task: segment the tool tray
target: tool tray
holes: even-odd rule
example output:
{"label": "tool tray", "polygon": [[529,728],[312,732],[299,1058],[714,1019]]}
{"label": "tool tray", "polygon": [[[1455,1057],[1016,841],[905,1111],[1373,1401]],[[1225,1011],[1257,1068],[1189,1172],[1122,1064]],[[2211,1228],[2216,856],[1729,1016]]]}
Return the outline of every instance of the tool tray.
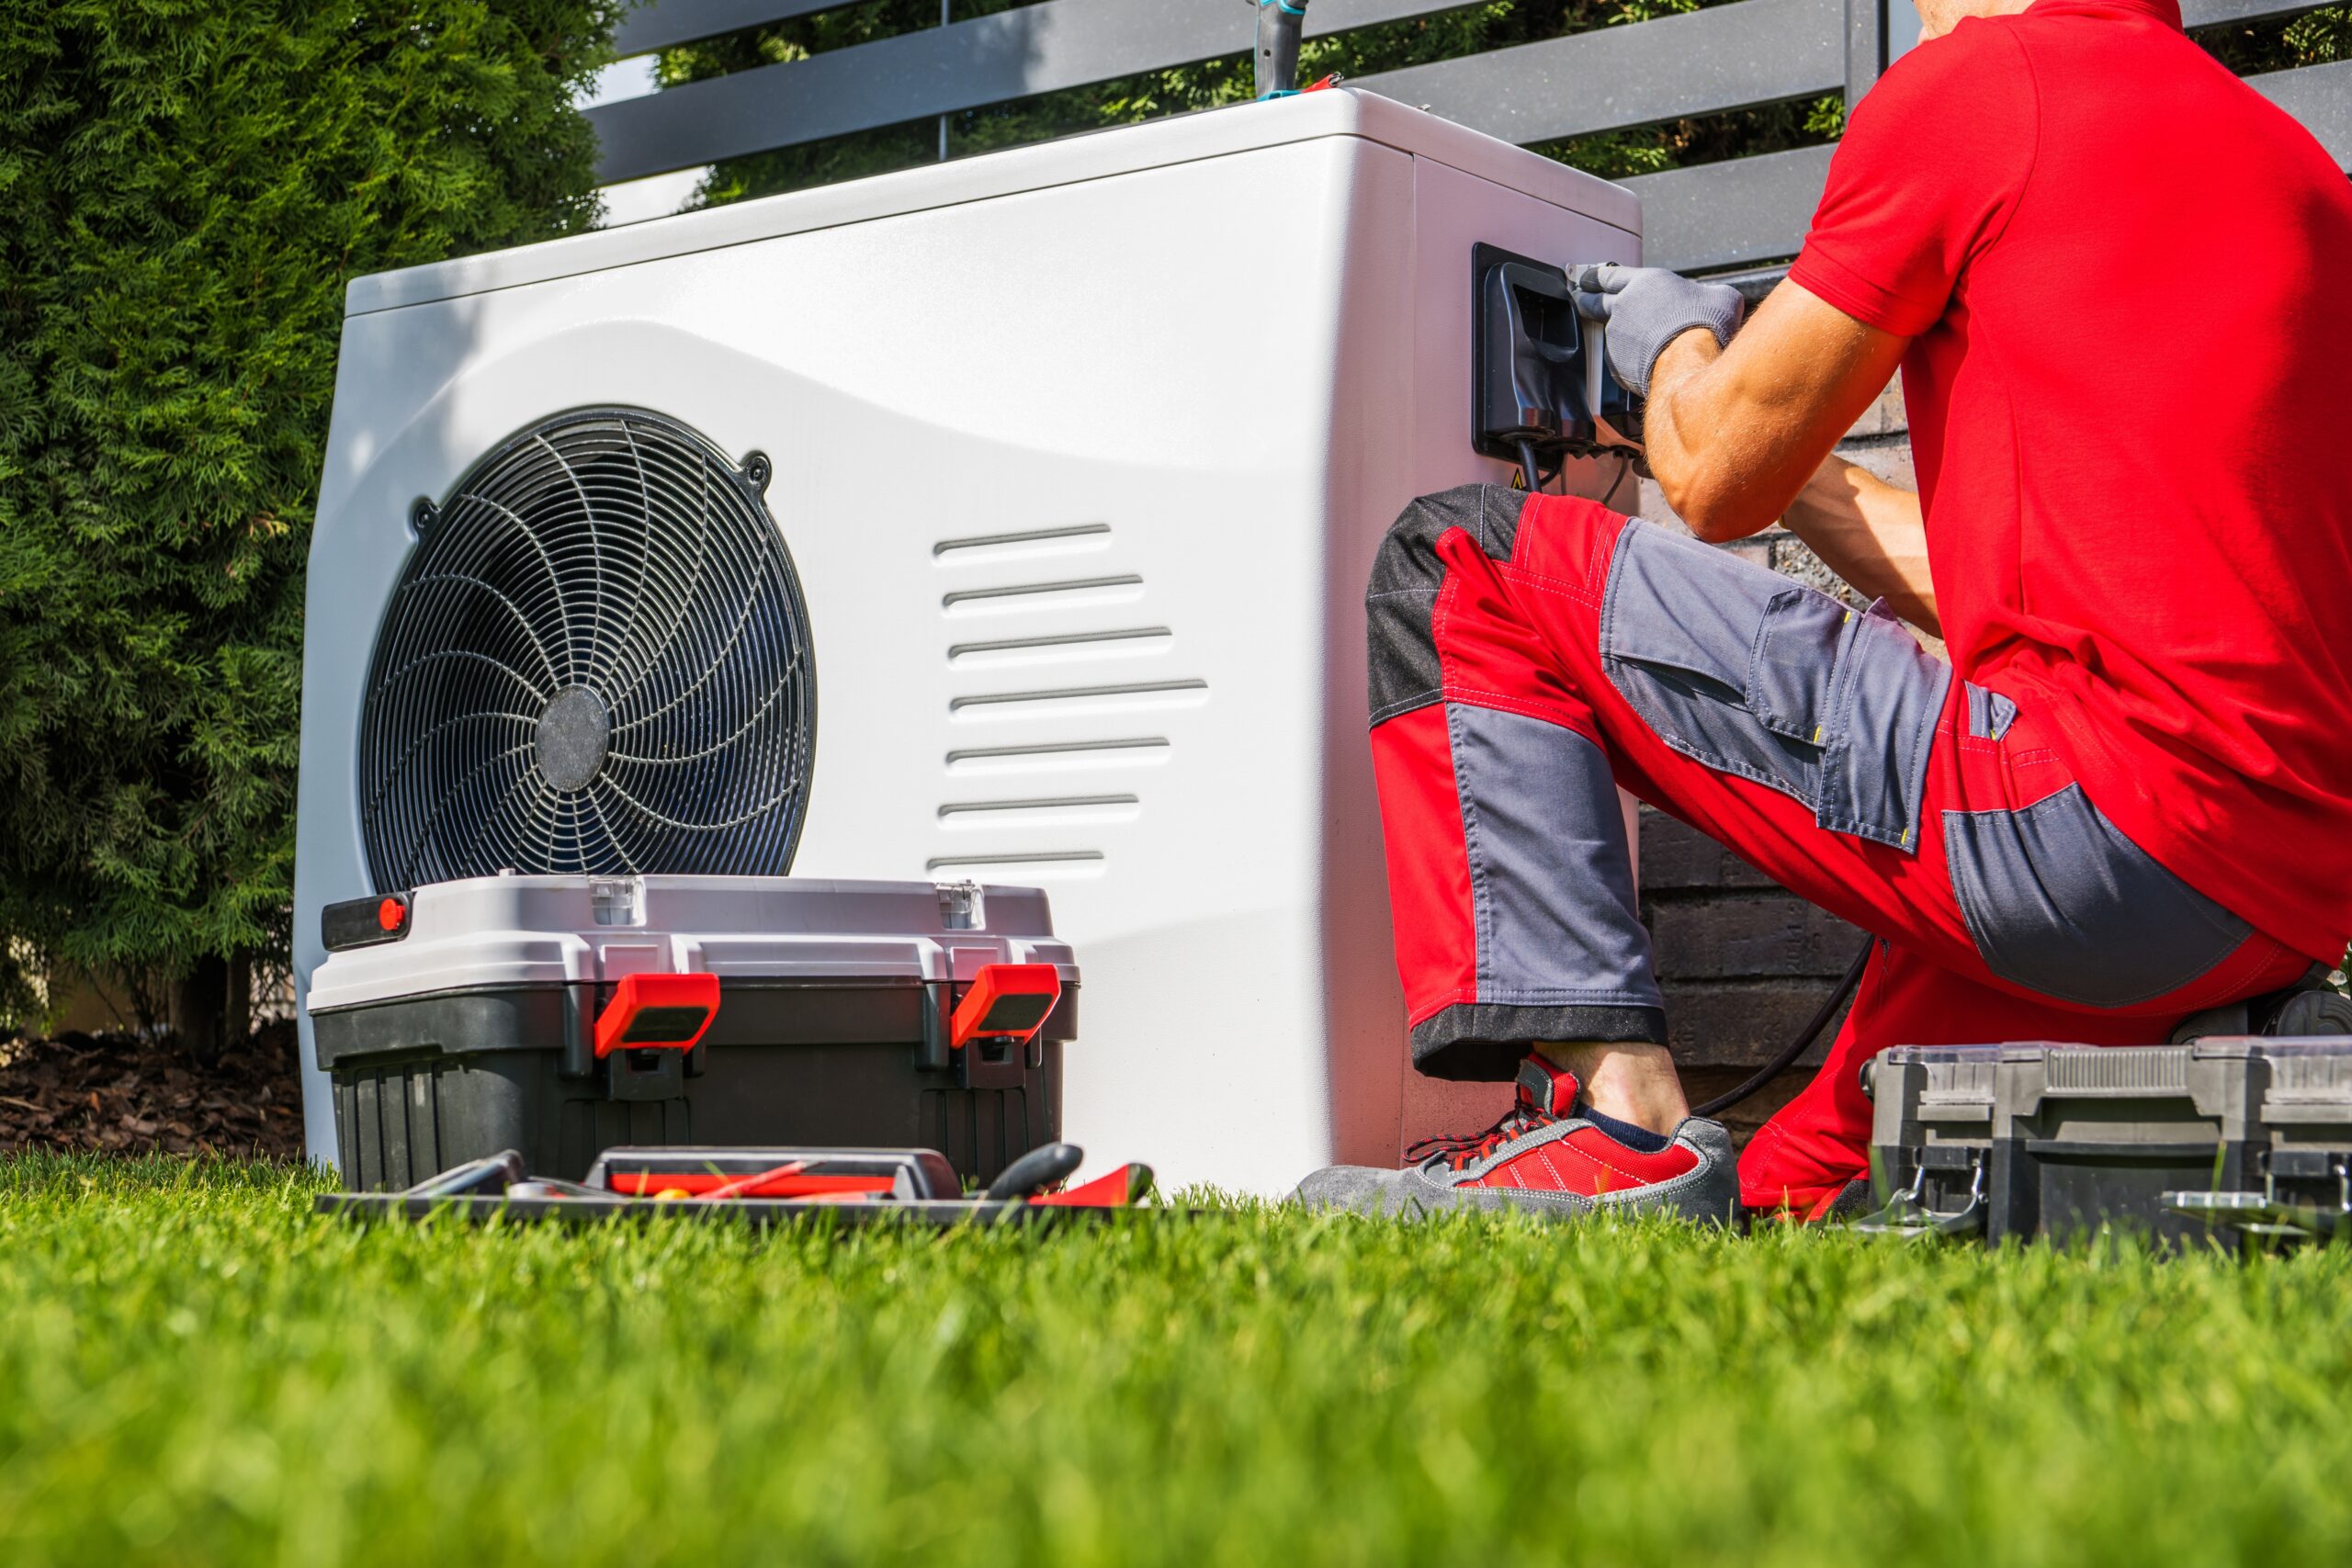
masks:
{"label": "tool tray", "polygon": [[[1076,1037],[1078,973],[1068,946],[1054,938],[1046,895],[1034,889],[758,877],[503,875],[439,884],[327,908],[322,921],[329,953],[309,989],[319,1066],[333,1080],[340,1171],[353,1189],[402,1189],[468,1160],[514,1148],[530,1169],[577,1181],[613,1145],[851,1145],[934,1147],[962,1180],[981,1182],[1059,1134],[1062,1048]],[[1039,982],[999,1010],[1021,1027],[958,1029],[959,1009],[990,971]]]}
{"label": "tool tray", "polygon": [[1073,1188],[1060,1185],[1084,1156],[1071,1145],[1042,1146],[987,1193],[965,1197],[958,1174],[944,1156],[929,1149],[631,1147],[606,1151],[581,1183],[528,1176],[518,1150],[469,1160],[400,1193],[344,1192],[320,1195],[315,1212],[364,1222],[444,1216],[472,1224],[720,1223],[767,1228],[787,1223],[820,1223],[855,1226],[887,1223],[941,1228],[963,1225],[1033,1225],[1071,1216],[1094,1221],[1136,1213],[1154,1184],[1149,1168],[1130,1163]]}
{"label": "tool tray", "polygon": [[795,1224],[835,1224],[845,1228],[894,1224],[942,1229],[971,1224],[1027,1226],[1055,1224],[1103,1224],[1163,1211],[1121,1208],[1037,1206],[1023,1201],[996,1202],[970,1200],[883,1205],[841,1205],[786,1200],[752,1200],[718,1206],[659,1205],[630,1200],[562,1200],[495,1196],[418,1199],[397,1193],[352,1193],[322,1194],[315,1205],[320,1213],[357,1220],[420,1219],[441,1214],[469,1224],[507,1223],[587,1225],[620,1223],[667,1223],[739,1224],[763,1230]]}

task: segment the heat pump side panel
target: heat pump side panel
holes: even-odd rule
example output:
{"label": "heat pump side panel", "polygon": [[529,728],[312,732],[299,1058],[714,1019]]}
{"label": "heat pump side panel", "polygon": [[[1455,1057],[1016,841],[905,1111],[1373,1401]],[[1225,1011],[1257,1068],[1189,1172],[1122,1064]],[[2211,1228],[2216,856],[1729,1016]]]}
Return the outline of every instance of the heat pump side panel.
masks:
{"label": "heat pump side panel", "polygon": [[[1412,308],[1415,362],[1401,450],[1407,475],[1399,487],[1405,499],[1466,482],[1511,483],[1515,465],[1477,457],[1471,450],[1470,388],[1472,384],[1471,249],[1478,242],[1555,262],[1640,262],[1641,236],[1594,216],[1546,202],[1431,158],[1418,159]],[[1509,1085],[1446,1083],[1407,1071],[1403,1078],[1401,1126],[1385,1163],[1394,1165],[1403,1145],[1434,1134],[1471,1130],[1491,1124],[1510,1101]],[[1611,491],[1621,472],[1615,459],[1573,462],[1556,489],[1597,499]],[[1623,511],[1634,506],[1637,481],[1628,476],[1610,499]],[[1632,797],[1623,796],[1629,835],[1634,820]]]}

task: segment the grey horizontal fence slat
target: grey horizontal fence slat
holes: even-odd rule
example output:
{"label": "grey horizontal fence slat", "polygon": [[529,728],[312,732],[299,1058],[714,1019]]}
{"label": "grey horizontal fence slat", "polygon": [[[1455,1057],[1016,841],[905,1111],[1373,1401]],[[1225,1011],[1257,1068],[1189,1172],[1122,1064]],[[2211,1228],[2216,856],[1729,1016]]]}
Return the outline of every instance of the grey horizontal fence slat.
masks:
{"label": "grey horizontal fence slat", "polygon": [[2248,77],[2246,82],[2290,113],[2310,130],[2340,168],[2352,169],[2352,61],[2308,67]]}
{"label": "grey horizontal fence slat", "polygon": [[[1046,4],[686,86],[589,111],[606,144],[601,177],[610,182],[1196,61],[1249,47],[1250,11],[1238,0],[1046,0]],[[1846,0],[1740,0],[1733,5],[1381,74],[1356,83],[1510,141],[1533,142],[1801,97],[1842,85],[1850,27]],[[1644,202],[1646,258],[1683,271],[1716,270],[1779,260],[1795,253],[1825,182],[1831,149],[1822,146],[1626,179]],[[2352,62],[2270,73],[2248,80],[2312,130],[2340,166],[2352,165]],[[1420,0],[1317,0],[1309,29],[1322,33],[1457,7]],[[2310,10],[2300,0],[2188,0],[2191,27]],[[804,14],[827,7],[808,0],[673,0],[649,14]]]}
{"label": "grey horizontal fence slat", "polygon": [[[680,86],[588,110],[603,146],[597,178],[611,183],[871,129],[925,118],[1249,51],[1254,40],[1253,11],[1238,0],[1046,0],[1041,4]],[[1306,31],[1317,35],[1461,8],[1461,0],[1322,0],[1310,8]],[[705,0],[748,12],[751,0]]]}
{"label": "grey horizontal fence slat", "polygon": [[1642,197],[1645,262],[1686,272],[1725,268],[1790,256],[1797,251],[1825,185],[1833,148],[1823,146],[1767,154],[1634,177],[1620,182]]}
{"label": "grey horizontal fence slat", "polygon": [[[857,0],[662,0],[631,11],[616,28],[616,47],[623,57],[739,31],[769,23],[847,7]],[[1311,7],[1306,31],[1310,36],[1318,36],[1407,16],[1462,7],[1466,0],[1444,0],[1400,12],[1396,6],[1368,0],[1322,0]],[[1164,0],[1121,0],[1134,6],[1159,5]],[[1232,51],[1223,43],[1201,58]],[[1245,29],[1254,29],[1254,23],[1246,13],[1242,18]],[[1227,10],[1238,10],[1247,0],[1233,0]],[[1245,31],[1240,47],[1249,48],[1250,39]]]}
{"label": "grey horizontal fence slat", "polygon": [[2181,0],[2184,28],[2192,29],[2234,22],[2253,21],[2316,8],[2319,0]]}
{"label": "grey horizontal fence slat", "polygon": [[[1900,54],[1903,42],[1917,42],[1917,24],[1909,0],[1846,0],[1848,26],[1846,96],[1849,107],[1865,94],[1882,73],[1883,59],[1890,51],[1887,35],[1891,30],[1900,34],[1893,52]],[[2265,19],[2315,9],[2321,0],[2181,0],[2184,28],[2190,29]]]}
{"label": "grey horizontal fence slat", "polygon": [[854,0],[664,0],[659,4],[640,6],[625,16],[616,29],[615,47],[623,58],[691,41],[717,37],[768,23],[845,7]]}
{"label": "grey horizontal fence slat", "polygon": [[[856,0],[661,0],[634,9],[624,17],[616,32],[616,48],[624,57],[742,30],[764,24],[848,7]],[[2184,25],[2190,28],[2261,19],[2315,8],[2319,0],[2183,0]],[[1323,33],[1365,24],[1351,17],[1347,0],[1320,0],[1320,8],[1311,6],[1309,32]],[[1862,0],[1857,10],[1872,9],[1883,0]]]}
{"label": "grey horizontal fence slat", "polygon": [[1845,75],[1844,88],[1849,107],[1873,85],[1881,71],[1885,17],[1883,8],[1889,0],[1843,0],[1844,20]]}
{"label": "grey horizontal fence slat", "polygon": [[[1833,148],[1820,146],[1634,177],[1622,182],[1643,199],[1645,261],[1684,271],[1717,270],[1784,258],[1796,254],[1825,184]],[[2249,77],[2247,82],[2309,128],[2341,168],[2352,169],[2352,62],[2337,62]]]}
{"label": "grey horizontal fence slat", "polygon": [[1737,3],[1622,27],[1605,27],[1560,38],[1362,78],[1351,84],[1409,103],[1480,131],[1522,144],[1731,110],[1835,90],[1844,85],[1844,0],[1741,0]]}

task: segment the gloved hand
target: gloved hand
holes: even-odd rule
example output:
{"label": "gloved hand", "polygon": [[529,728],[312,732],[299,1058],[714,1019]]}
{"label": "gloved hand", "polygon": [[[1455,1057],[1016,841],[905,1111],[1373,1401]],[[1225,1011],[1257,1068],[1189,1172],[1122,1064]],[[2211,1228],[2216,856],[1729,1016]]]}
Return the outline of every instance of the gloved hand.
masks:
{"label": "gloved hand", "polygon": [[1602,264],[1570,268],[1569,282],[1579,312],[1605,324],[1604,343],[1610,370],[1629,392],[1646,397],[1656,360],[1673,338],[1696,326],[1707,329],[1723,346],[1743,319],[1745,299],[1729,286],[1692,281],[1667,269]]}

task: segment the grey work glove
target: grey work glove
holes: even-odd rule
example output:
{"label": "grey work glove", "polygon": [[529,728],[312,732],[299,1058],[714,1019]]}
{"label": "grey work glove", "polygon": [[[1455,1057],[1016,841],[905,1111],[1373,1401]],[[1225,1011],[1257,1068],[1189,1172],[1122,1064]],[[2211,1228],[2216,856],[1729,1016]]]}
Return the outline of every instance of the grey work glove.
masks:
{"label": "grey work glove", "polygon": [[1604,342],[1609,368],[1628,392],[1645,397],[1656,361],[1672,339],[1692,327],[1708,329],[1719,345],[1725,345],[1743,317],[1745,299],[1729,286],[1692,281],[1667,269],[1602,264],[1571,268],[1569,281],[1580,314],[1604,323]]}

